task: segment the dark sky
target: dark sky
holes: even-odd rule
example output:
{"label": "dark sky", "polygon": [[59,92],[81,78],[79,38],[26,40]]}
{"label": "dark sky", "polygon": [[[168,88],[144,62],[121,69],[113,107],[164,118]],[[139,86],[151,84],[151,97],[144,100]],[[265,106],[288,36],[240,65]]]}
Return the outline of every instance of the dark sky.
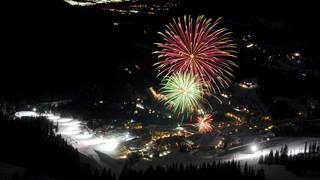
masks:
{"label": "dark sky", "polygon": [[[79,9],[67,6],[62,0],[26,0],[22,1],[6,2],[11,4],[1,5],[2,24],[1,41],[1,76],[3,87],[7,92],[28,90],[37,91],[41,85],[49,89],[61,85],[71,88],[90,81],[98,76],[104,76],[106,81],[112,82],[117,66],[131,63],[132,56],[130,51],[140,51],[133,48],[136,42],[142,41],[138,34],[135,38],[135,31],[139,32],[139,28],[129,28],[125,31],[117,32],[112,29],[113,18],[99,11]],[[318,33],[316,10],[317,5],[295,3],[287,1],[282,3],[275,1],[226,1],[184,0],[184,8],[177,14],[205,14],[211,16],[225,16],[233,18],[235,23],[251,23],[250,19],[266,19],[270,22],[293,26],[295,33],[300,32],[295,38],[317,45]],[[139,24],[144,28],[144,20]],[[160,24],[164,23],[158,18]],[[145,21],[150,22],[150,18]],[[49,81],[54,84],[44,82]]]}

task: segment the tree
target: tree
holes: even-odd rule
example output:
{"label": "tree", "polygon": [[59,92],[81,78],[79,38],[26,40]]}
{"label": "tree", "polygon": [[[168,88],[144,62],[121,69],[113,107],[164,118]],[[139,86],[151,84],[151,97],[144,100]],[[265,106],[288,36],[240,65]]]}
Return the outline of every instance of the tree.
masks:
{"label": "tree", "polygon": [[244,166],[243,174],[245,177],[248,176],[248,168],[247,161]]}
{"label": "tree", "polygon": [[288,148],[286,144],[285,144],[284,148],[282,150],[280,158],[281,164],[285,164],[287,162],[288,156]]}
{"label": "tree", "polygon": [[259,164],[263,164],[264,162],[263,163],[264,159],[264,156],[262,155],[260,155],[258,162]]}
{"label": "tree", "polygon": [[271,150],[268,157],[268,163],[267,161],[268,165],[269,165],[273,164],[274,160],[273,150]]}
{"label": "tree", "polygon": [[274,156],[274,162],[275,164],[279,164],[280,162],[280,158],[279,151],[277,150]]}

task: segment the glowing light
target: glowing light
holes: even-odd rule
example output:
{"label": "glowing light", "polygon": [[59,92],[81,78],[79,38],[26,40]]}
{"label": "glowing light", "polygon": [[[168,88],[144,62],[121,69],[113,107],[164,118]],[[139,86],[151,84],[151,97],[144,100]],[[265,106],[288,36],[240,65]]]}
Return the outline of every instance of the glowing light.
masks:
{"label": "glowing light", "polygon": [[251,144],[250,149],[252,152],[256,152],[258,150],[258,146],[256,145],[252,145]]}
{"label": "glowing light", "polygon": [[78,131],[79,129],[79,127],[77,126],[69,126],[71,127],[64,128],[62,131],[66,132],[69,131]]}
{"label": "glowing light", "polygon": [[37,108],[35,108],[31,109],[35,112],[37,111]]}
{"label": "glowing light", "polygon": [[264,151],[257,151],[253,153],[249,154],[241,154],[237,157],[233,159],[238,160],[243,160],[254,159],[258,159],[261,155],[264,156],[268,154],[269,154],[270,151],[266,150],[262,150]]}
{"label": "glowing light", "polygon": [[265,131],[268,131],[272,130],[274,126],[272,125],[271,125],[267,127],[266,126]]}
{"label": "glowing light", "polygon": [[100,137],[90,131],[83,128],[80,121],[69,118],[62,118],[53,114],[49,113],[42,113],[42,114],[32,111],[20,111],[15,113],[15,117],[40,117],[38,116],[44,117],[53,122],[58,122],[59,130],[56,134],[60,134],[67,142],[72,144],[76,148],[91,148],[94,150],[98,150],[109,155],[112,157],[118,157],[118,153],[117,149],[120,145],[120,143],[132,140],[137,137],[132,136],[129,132],[117,133],[112,136],[106,137],[104,135],[100,135]]}
{"label": "glowing light", "polygon": [[40,114],[43,116],[48,118],[49,117],[53,117],[54,115],[55,114],[44,112],[46,113]]}
{"label": "glowing light", "polygon": [[175,128],[180,131],[185,129],[179,125]]}
{"label": "glowing light", "polygon": [[93,139],[86,140],[82,142],[82,144],[87,146],[96,145],[100,144],[104,142],[104,139],[102,138],[91,138]]}
{"label": "glowing light", "polygon": [[246,89],[252,89],[257,87],[257,85],[251,82],[243,82],[239,83],[239,86]]}
{"label": "glowing light", "polygon": [[80,133],[82,131],[80,130],[76,130],[68,131],[70,130],[66,131],[62,131],[58,133],[60,134],[63,135],[76,135]]}
{"label": "glowing light", "polygon": [[62,123],[66,123],[71,121],[74,119],[70,118],[60,118],[56,119],[56,122]]}
{"label": "glowing light", "polygon": [[53,121],[53,120],[57,120],[60,119],[60,116],[50,116],[48,117],[46,118]]}
{"label": "glowing light", "polygon": [[238,121],[241,121],[241,117],[238,116],[232,113],[228,112],[224,115],[227,117],[233,118]]}
{"label": "glowing light", "polygon": [[203,93],[201,86],[201,85],[197,79],[189,74],[185,73],[181,74],[173,74],[172,76],[164,78],[163,82],[162,83],[163,87],[160,89],[162,94],[163,94],[168,98],[165,102],[165,104],[168,108],[173,110],[173,112],[188,113],[192,112],[194,109],[198,109],[199,105],[200,107],[199,101],[202,99]]}
{"label": "glowing light", "polygon": [[135,137],[130,134],[129,132],[126,132],[122,134],[118,139],[121,141],[129,141],[135,138]]}
{"label": "glowing light", "polygon": [[198,114],[204,114],[204,110],[202,109],[198,109]]}
{"label": "glowing light", "polygon": [[92,2],[80,2],[72,0],[64,0],[64,1],[73,6],[91,6],[96,4]]}
{"label": "glowing light", "polygon": [[80,134],[75,137],[76,139],[83,140],[89,139],[94,135],[89,133],[87,131],[86,133]]}
{"label": "glowing light", "polygon": [[79,126],[81,122],[79,121],[72,121],[70,122],[61,123],[58,125],[65,126]]}
{"label": "glowing light", "polygon": [[251,48],[255,45],[252,43],[249,44],[245,47],[250,48]]}
{"label": "glowing light", "polygon": [[20,112],[16,112],[15,115],[15,116],[19,118],[26,117],[35,117],[39,116],[39,114],[33,111],[18,111]]}
{"label": "glowing light", "polygon": [[225,98],[229,98],[228,94],[222,93],[221,92],[221,96]]}
{"label": "glowing light", "polygon": [[152,94],[155,99],[159,99],[160,95],[160,94],[156,92],[153,88],[154,87],[149,87],[149,90]]}
{"label": "glowing light", "polygon": [[238,107],[233,108],[234,110],[240,112],[240,108]]}
{"label": "glowing light", "polygon": [[109,139],[106,139],[104,142],[104,144],[100,146],[101,149],[108,152],[112,152],[112,151],[116,150],[117,146],[118,148],[119,142],[117,139],[113,138]]}
{"label": "glowing light", "polygon": [[304,149],[302,148],[294,148],[296,149],[292,149],[288,151],[288,152],[289,157],[291,155],[296,155],[300,153],[304,153]]}
{"label": "glowing light", "polygon": [[219,23],[219,19],[213,22],[213,19],[207,19],[203,16],[198,16],[194,22],[190,15],[183,18],[173,19],[173,22],[166,26],[167,30],[163,33],[158,33],[163,36],[164,43],[155,43],[161,51],[156,51],[153,53],[157,54],[159,59],[164,59],[154,64],[159,70],[159,75],[164,74],[167,76],[177,73],[187,72],[194,76],[194,75],[201,79],[203,86],[215,92],[220,91],[220,87],[224,88],[228,86],[230,82],[230,77],[233,77],[232,72],[232,67],[236,67],[235,63],[227,59],[235,57],[235,44],[232,43],[229,37],[230,32],[228,32],[226,28],[217,29],[216,27]]}
{"label": "glowing light", "polygon": [[209,133],[213,131],[213,127],[211,123],[213,119],[212,116],[212,115],[207,114],[203,116],[198,116],[196,120],[198,122],[195,125],[196,128],[198,128],[198,131],[202,134],[204,134]]}
{"label": "glowing light", "polygon": [[144,106],[141,104],[137,103],[136,106],[137,108],[144,109]]}

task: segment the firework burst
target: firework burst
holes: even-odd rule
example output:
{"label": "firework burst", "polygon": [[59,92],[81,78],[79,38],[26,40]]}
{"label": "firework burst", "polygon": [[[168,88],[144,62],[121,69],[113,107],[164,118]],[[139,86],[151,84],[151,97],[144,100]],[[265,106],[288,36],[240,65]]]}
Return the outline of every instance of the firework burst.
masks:
{"label": "firework burst", "polygon": [[166,102],[164,104],[175,113],[184,114],[184,113],[189,114],[200,106],[201,99],[203,98],[203,92],[201,83],[197,79],[197,78],[187,73],[176,73],[171,76],[167,76],[163,79],[162,84],[163,87],[160,89],[161,93],[167,98],[162,99]]}
{"label": "firework burst", "polygon": [[209,133],[213,131],[213,125],[211,123],[213,120],[212,115],[207,114],[203,116],[198,116],[196,120],[197,121],[194,126],[198,129],[199,133],[204,134]]}
{"label": "firework burst", "polygon": [[230,32],[228,32],[226,28],[216,29],[220,19],[214,21],[211,19],[207,19],[200,15],[194,22],[191,16],[185,16],[182,20],[179,17],[177,20],[173,19],[173,23],[167,24],[165,33],[159,33],[163,36],[164,43],[156,43],[160,51],[153,52],[158,55],[158,59],[163,59],[155,64],[159,70],[159,74],[170,75],[174,73],[178,73],[187,72],[200,78],[204,87],[215,93],[220,91],[221,87],[224,88],[228,86],[230,82],[230,77],[233,77],[232,72],[232,67],[236,66],[232,61],[228,60],[231,57],[235,57],[235,44],[233,44],[229,37]]}

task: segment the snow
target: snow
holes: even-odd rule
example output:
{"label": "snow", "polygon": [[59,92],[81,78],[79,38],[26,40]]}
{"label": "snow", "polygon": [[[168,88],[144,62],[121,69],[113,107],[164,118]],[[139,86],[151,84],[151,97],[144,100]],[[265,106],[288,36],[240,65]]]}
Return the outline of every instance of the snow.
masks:
{"label": "snow", "polygon": [[[275,138],[270,141],[258,144],[249,144],[243,145],[226,152],[215,153],[209,150],[203,150],[188,152],[183,152],[173,151],[164,156],[150,160],[141,159],[141,160],[132,165],[132,168],[139,169],[145,169],[151,166],[167,166],[173,163],[193,164],[198,165],[204,163],[209,163],[215,160],[228,161],[235,160],[239,160],[243,166],[246,161],[249,165],[253,165],[256,169],[263,167],[265,171],[266,178],[271,180],[284,179],[300,180],[303,179],[317,179],[315,178],[304,178],[298,177],[291,173],[285,170],[285,166],[270,165],[272,166],[262,166],[257,163],[260,156],[268,154],[271,150],[275,151],[280,149],[285,143],[288,146],[289,154],[296,154],[304,151],[305,146],[305,142],[311,142],[320,141],[320,138],[309,138],[305,137],[295,138],[283,137],[281,138]],[[20,111],[15,114],[17,118],[26,117],[35,117],[42,116],[46,118],[59,126],[59,131],[55,134],[61,134],[73,147],[77,148],[79,152],[90,158],[95,160],[99,165],[106,168],[111,168],[118,176],[122,169],[127,162],[123,159],[118,159],[119,150],[118,148],[121,143],[128,141],[134,138],[127,132],[118,134],[97,136],[94,132],[92,132],[78,120],[70,118],[65,118],[52,114],[41,114],[31,111]]]}

